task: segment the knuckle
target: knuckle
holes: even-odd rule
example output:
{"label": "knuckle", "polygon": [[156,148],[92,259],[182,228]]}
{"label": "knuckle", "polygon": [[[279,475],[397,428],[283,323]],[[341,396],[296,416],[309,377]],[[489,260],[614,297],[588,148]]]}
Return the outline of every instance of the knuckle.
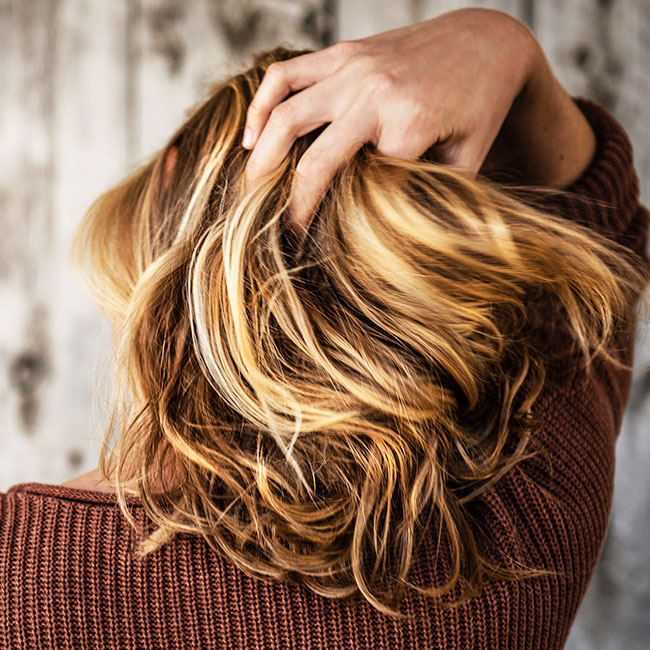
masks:
{"label": "knuckle", "polygon": [[396,85],[396,80],[392,72],[385,70],[377,70],[368,75],[366,82],[366,87],[368,92],[372,95],[378,95],[383,96],[389,93]]}
{"label": "knuckle", "polygon": [[349,58],[354,56],[363,51],[363,46],[360,41],[352,40],[344,40],[338,42],[332,46],[334,53],[341,58]]}
{"label": "knuckle", "polygon": [[431,110],[422,98],[418,97],[404,97],[401,106],[401,113],[404,117],[406,124],[412,128],[417,129],[419,125],[431,122],[430,116]]}
{"label": "knuckle", "polygon": [[274,125],[278,125],[285,128],[289,127],[295,118],[295,109],[292,103],[288,101],[284,101],[276,106],[271,112],[270,119]]}
{"label": "knuckle", "polygon": [[285,75],[286,65],[284,62],[276,61],[270,64],[267,69],[265,76],[274,81],[281,80]]}
{"label": "knuckle", "polygon": [[313,185],[319,176],[324,172],[325,168],[324,162],[320,158],[319,156],[305,153],[300,159],[296,168],[296,172],[301,179],[308,185]]}
{"label": "knuckle", "polygon": [[386,156],[391,157],[400,157],[404,155],[403,144],[398,140],[389,140],[387,141],[382,141],[382,142],[379,148],[380,153]]}

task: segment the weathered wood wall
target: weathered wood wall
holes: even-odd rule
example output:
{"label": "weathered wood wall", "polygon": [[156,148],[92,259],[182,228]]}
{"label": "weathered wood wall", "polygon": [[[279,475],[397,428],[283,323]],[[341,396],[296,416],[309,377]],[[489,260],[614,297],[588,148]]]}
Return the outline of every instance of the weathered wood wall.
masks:
{"label": "weathered wood wall", "polygon": [[[650,2],[643,0],[515,0],[465,2],[453,0],[0,0],[0,373],[0,490],[22,481],[62,482],[96,465],[97,445],[103,415],[92,408],[93,379],[110,355],[107,328],[67,265],[67,253],[74,227],[92,199],[163,142],[210,80],[235,70],[251,51],[284,42],[299,46],[320,47],[340,39],[355,38],[431,17],[461,6],[490,6],[515,15],[533,28],[561,80],[572,93],[588,95],[605,105],[625,126],[633,141],[644,201],[650,204]],[[637,375],[618,448],[618,470],[612,522],[600,565],[578,617],[568,648],[644,649],[650,636],[650,471],[650,373]],[[650,363],[650,342],[640,336],[637,360]]]}

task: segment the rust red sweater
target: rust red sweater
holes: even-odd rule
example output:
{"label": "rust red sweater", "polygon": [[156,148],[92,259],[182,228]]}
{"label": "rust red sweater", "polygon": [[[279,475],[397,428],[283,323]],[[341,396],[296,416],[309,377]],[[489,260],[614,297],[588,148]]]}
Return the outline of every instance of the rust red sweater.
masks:
{"label": "rust red sweater", "polygon": [[[132,556],[133,532],[122,516],[112,495],[36,483],[19,484],[0,496],[0,648],[104,648],[199,648],[402,649],[549,649],[562,647],[598,558],[607,525],[613,488],[614,448],[631,382],[631,374],[602,364],[588,382],[567,378],[549,382],[533,409],[544,422],[541,442],[550,452],[551,463],[538,457],[523,462],[477,502],[481,523],[505,553],[554,570],[555,575],[514,582],[487,582],[481,595],[456,609],[444,610],[408,589],[401,610],[408,617],[401,621],[381,615],[364,601],[328,600],[301,586],[258,582],[213,553],[200,539],[182,535],[141,562]],[[597,135],[597,151],[588,169],[570,190],[607,202],[588,209],[575,199],[554,199],[555,207],[569,219],[580,220],[646,256],[648,213],[639,203],[638,180],[633,167],[631,143],[618,122],[599,105],[581,98],[575,98]],[[436,535],[432,534],[420,548],[410,580],[424,586],[438,581],[441,565],[436,563]],[[631,361],[634,336],[626,337],[623,357]],[[143,523],[144,511],[137,500],[130,499],[137,519]]]}

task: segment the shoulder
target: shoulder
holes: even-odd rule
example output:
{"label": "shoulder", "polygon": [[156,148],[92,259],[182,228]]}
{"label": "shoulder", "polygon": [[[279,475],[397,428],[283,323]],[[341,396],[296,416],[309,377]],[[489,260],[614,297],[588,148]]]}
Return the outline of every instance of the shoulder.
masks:
{"label": "shoulder", "polygon": [[[117,495],[110,485],[106,483],[99,483],[93,479],[94,473],[87,473],[62,484],[50,484],[38,482],[27,482],[16,484],[8,488],[6,492],[0,494],[0,502],[5,507],[17,507],[28,504],[36,506],[41,503],[57,503],[62,507],[82,505],[89,507],[96,505],[117,505]],[[126,495],[126,502],[130,505],[142,505],[137,497]]]}
{"label": "shoulder", "polygon": [[94,469],[70,480],[60,485],[63,487],[73,488],[79,490],[115,493],[115,490],[111,484],[104,479],[99,468],[94,468]]}

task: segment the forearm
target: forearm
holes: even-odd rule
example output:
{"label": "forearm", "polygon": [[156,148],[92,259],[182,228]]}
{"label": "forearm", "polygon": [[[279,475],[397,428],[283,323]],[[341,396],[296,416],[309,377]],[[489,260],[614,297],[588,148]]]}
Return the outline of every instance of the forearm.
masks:
{"label": "forearm", "polygon": [[529,76],[524,88],[514,101],[501,130],[490,151],[481,171],[489,175],[508,169],[515,171],[517,180],[527,183],[559,188],[566,187],[579,178],[593,157],[596,145],[595,135],[585,117],[555,76],[541,48],[530,34],[532,51]]}

